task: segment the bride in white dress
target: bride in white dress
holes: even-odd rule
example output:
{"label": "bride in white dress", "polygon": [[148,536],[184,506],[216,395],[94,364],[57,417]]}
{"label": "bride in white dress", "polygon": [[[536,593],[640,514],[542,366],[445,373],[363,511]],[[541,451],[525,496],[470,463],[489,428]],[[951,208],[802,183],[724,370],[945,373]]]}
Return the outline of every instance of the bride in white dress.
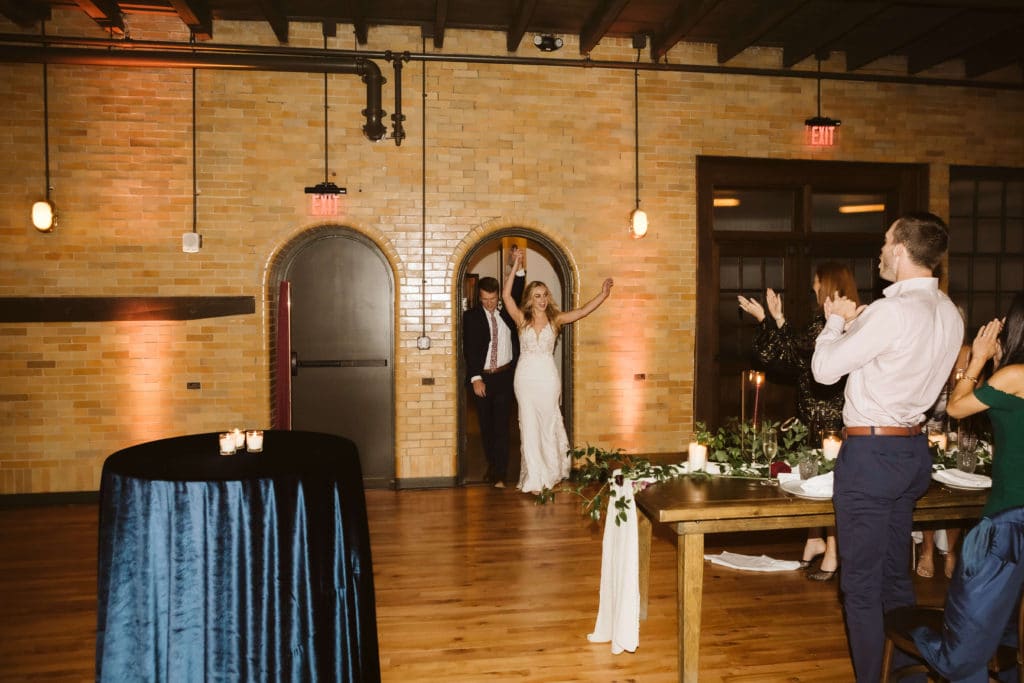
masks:
{"label": "bride in white dress", "polygon": [[598,308],[609,295],[613,282],[611,278],[605,279],[600,293],[580,308],[563,312],[550,300],[549,290],[543,282],[533,281],[527,285],[521,302],[516,302],[511,294],[515,274],[520,270],[522,252],[516,249],[513,253],[513,264],[504,284],[503,299],[506,309],[518,325],[521,351],[514,377],[514,390],[518,405],[521,442],[521,468],[517,488],[526,493],[536,493],[553,486],[569,476],[571,462],[567,453],[570,448],[560,408],[561,382],[553,354],[561,327],[584,317]]}

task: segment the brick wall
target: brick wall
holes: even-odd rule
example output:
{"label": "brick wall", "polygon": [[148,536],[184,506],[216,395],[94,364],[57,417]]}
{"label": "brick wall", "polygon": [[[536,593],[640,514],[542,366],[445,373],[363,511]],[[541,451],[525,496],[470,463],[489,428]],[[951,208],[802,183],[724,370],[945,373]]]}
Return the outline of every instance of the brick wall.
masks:
{"label": "brick wall", "polygon": [[[366,88],[356,76],[330,75],[330,157],[335,183],[349,188],[340,224],[369,236],[391,262],[396,284],[396,474],[400,479],[455,476],[457,386],[452,324],[459,300],[454,277],[467,251],[497,230],[521,225],[562,246],[572,264],[580,299],[589,299],[608,275],[617,280],[611,300],[577,327],[575,338],[575,441],[636,452],[680,451],[692,432],[696,243],[695,159],[699,155],[929,163],[932,210],[945,214],[949,165],[1019,165],[1024,156],[1024,93],[1011,91],[825,81],[822,112],[843,120],[841,145],[815,151],[804,146],[802,121],[816,111],[814,79],[641,71],[641,199],[653,226],[645,240],[628,239],[625,224],[633,202],[633,74],[630,70],[431,62],[427,67],[427,180],[426,273],[421,269],[421,62],[404,69],[403,98],[408,138],[400,145],[368,142],[360,133]],[[28,222],[30,204],[44,192],[41,65],[0,63],[0,238],[0,296],[123,295],[251,295],[257,300],[257,315],[178,322],[0,324],[0,493],[95,490],[104,456],[136,442],[185,433],[270,423],[270,269],[279,250],[323,221],[308,217],[302,188],[323,178],[323,75],[202,70],[197,75],[200,254],[182,254],[181,234],[192,228],[190,70],[49,66],[51,175],[61,225],[50,235],[37,234]],[[503,34],[447,32],[444,53],[506,55]],[[131,17],[133,39],[186,41],[180,23],[163,17]],[[424,50],[416,29],[372,29],[367,50]],[[269,27],[218,22],[217,42],[276,44]],[[101,36],[82,14],[57,11],[48,33]],[[716,64],[713,49],[687,45],[670,54],[671,63]],[[591,55],[597,61],[634,59],[628,40],[607,40]],[[780,52],[753,48],[736,59],[737,65],[778,68]],[[291,46],[321,47],[320,25],[291,25]],[[382,60],[385,110],[393,110],[393,74]],[[418,351],[422,297],[432,349]],[[341,27],[330,47],[353,48],[350,32]],[[572,38],[558,56],[578,58]],[[186,391],[189,381],[202,382],[202,391]],[[0,21],[0,33],[20,30]]]}

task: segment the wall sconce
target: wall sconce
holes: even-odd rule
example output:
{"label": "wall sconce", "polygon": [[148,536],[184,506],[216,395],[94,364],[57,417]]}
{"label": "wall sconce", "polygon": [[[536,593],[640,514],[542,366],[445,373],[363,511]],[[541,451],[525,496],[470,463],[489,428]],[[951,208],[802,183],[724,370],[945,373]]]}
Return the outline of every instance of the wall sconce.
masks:
{"label": "wall sconce", "polygon": [[38,232],[49,233],[55,227],[57,218],[50,198],[51,187],[50,182],[49,145],[48,122],[48,89],[47,64],[44,60],[43,67],[43,91],[44,125],[45,188],[45,199],[34,203],[31,210],[31,216],[33,225]]}
{"label": "wall sconce", "polygon": [[534,45],[540,50],[546,52],[550,52],[558,50],[563,47],[563,39],[550,34],[538,34],[534,36]]}
{"label": "wall sconce", "polygon": [[[635,184],[635,208],[630,214],[630,223],[629,227],[630,235],[635,239],[643,238],[647,234],[649,226],[647,214],[640,207],[639,182],[639,140],[638,113],[639,109],[638,96],[638,69],[635,64],[634,69],[634,128]],[[637,51],[637,65],[640,58],[640,52],[646,45],[646,36],[639,34],[633,37],[633,46]]]}
{"label": "wall sconce", "polygon": [[817,116],[805,119],[805,144],[820,147],[832,147],[838,142],[838,128],[841,124],[841,121],[827,117],[821,116],[821,80],[820,76],[821,66],[820,57],[817,61],[818,76],[817,81]]}

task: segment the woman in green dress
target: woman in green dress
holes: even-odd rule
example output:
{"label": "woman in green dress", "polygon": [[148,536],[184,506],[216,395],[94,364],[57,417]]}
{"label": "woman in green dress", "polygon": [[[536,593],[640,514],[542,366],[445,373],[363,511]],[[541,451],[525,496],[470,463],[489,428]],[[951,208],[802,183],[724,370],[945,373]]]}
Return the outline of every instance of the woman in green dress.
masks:
{"label": "woman in green dress", "polygon": [[[994,320],[984,326],[974,340],[968,365],[958,378],[947,408],[949,416],[962,418],[987,410],[993,427],[994,443],[991,491],[979,523],[967,536],[948,591],[941,634],[923,627],[914,631],[914,639],[922,655],[933,669],[949,680],[968,683],[989,681],[987,663],[1001,641],[1016,645],[1012,634],[1024,579],[1024,291],[1017,294],[1004,321]],[[996,369],[987,382],[976,388],[980,374],[989,360],[994,360]]]}

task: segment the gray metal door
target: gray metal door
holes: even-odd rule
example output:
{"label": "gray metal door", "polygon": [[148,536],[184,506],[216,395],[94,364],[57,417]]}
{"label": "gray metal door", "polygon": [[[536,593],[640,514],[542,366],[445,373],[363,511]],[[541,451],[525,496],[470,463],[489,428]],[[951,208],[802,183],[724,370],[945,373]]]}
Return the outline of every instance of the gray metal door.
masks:
{"label": "gray metal door", "polygon": [[357,443],[366,487],[392,486],[394,475],[393,372],[393,282],[390,267],[376,246],[354,234],[333,234],[313,240],[295,255],[288,267],[286,277],[291,283],[292,401],[292,428],[341,435]]}

